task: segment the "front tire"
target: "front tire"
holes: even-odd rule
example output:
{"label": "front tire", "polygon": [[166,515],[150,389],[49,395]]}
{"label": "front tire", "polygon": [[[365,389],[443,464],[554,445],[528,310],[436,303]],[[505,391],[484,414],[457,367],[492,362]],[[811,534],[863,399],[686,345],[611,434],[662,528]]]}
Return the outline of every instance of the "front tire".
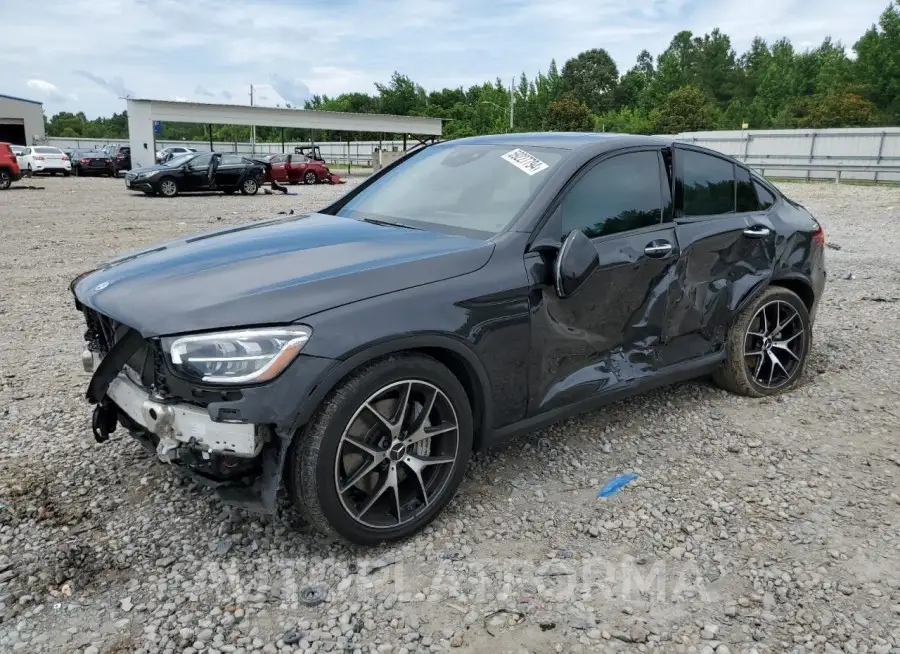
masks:
{"label": "front tire", "polygon": [[357,544],[370,544],[407,538],[433,520],[456,493],[471,453],[473,440],[473,418],[468,398],[458,379],[447,368],[429,356],[400,353],[370,364],[354,373],[325,399],[310,423],[296,437],[288,459],[287,482],[289,494],[314,527],[327,534],[332,533]]}
{"label": "front tire", "polygon": [[719,386],[738,394],[756,398],[774,395],[790,390],[802,376],[804,366],[811,347],[812,331],[807,307],[795,293],[783,287],[771,286],[743,310],[729,330],[726,342],[726,360],[712,377]]}
{"label": "front tire", "polygon": [[158,191],[161,196],[169,198],[175,197],[178,193],[178,185],[174,178],[166,177],[159,181]]}

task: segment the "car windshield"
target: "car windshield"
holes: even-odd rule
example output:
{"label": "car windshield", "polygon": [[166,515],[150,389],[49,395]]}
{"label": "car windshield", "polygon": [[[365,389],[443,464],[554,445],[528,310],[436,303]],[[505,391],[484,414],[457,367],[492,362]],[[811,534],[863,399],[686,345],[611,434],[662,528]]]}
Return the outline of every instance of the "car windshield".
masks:
{"label": "car windshield", "polygon": [[522,149],[510,145],[453,143],[449,142],[427,148],[391,170],[361,191],[338,210],[337,215],[361,219],[374,219],[417,227],[442,229],[455,233],[473,231],[495,234],[509,226],[549,177],[553,167],[563,158],[564,150],[533,147]]}
{"label": "car windshield", "polygon": [[35,147],[33,152],[40,154],[62,154],[62,151],[57,148],[53,147]]}
{"label": "car windshield", "polygon": [[161,165],[172,168],[179,167],[187,163],[197,155],[194,153],[188,153],[186,154],[178,154],[173,156],[174,157]]}

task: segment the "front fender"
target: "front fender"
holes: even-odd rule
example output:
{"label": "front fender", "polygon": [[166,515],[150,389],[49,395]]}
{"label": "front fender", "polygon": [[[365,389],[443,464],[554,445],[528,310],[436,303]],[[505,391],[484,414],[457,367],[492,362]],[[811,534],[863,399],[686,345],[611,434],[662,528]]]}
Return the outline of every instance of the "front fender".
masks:
{"label": "front fender", "polygon": [[490,427],[492,416],[489,394],[490,382],[483,365],[469,345],[460,339],[446,334],[436,333],[420,333],[389,338],[357,346],[341,357],[339,362],[326,373],[303,403],[295,417],[293,427],[295,431],[307,423],[323,400],[340,382],[354,371],[374,360],[396,352],[409,351],[439,351],[451,353],[456,359],[464,362],[472,382],[472,389],[478,396],[482,410],[477,423],[477,432],[483,436]]}

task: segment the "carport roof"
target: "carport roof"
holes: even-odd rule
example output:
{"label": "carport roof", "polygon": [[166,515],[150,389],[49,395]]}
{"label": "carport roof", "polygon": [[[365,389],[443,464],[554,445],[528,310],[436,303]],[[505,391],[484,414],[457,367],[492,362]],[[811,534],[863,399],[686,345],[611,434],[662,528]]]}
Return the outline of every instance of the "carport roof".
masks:
{"label": "carport roof", "polygon": [[0,98],[29,103],[40,105],[42,105],[42,102],[9,95],[4,94],[0,94]]}
{"label": "carport roof", "polygon": [[224,124],[235,124],[374,132],[402,133],[440,136],[442,132],[442,119],[422,116],[404,116],[384,114],[354,113],[231,104],[174,101],[145,98],[126,98],[128,103],[146,103],[150,105],[153,120],[180,122]]}

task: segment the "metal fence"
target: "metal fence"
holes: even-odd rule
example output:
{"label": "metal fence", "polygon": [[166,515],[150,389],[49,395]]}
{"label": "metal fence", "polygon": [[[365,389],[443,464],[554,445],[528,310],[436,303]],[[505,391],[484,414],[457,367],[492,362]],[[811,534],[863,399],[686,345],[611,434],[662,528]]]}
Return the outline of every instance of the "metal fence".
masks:
{"label": "metal fence", "polygon": [[[372,167],[374,149],[379,148],[386,151],[403,151],[404,145],[403,141],[384,140],[382,141],[316,142],[324,159],[330,164],[346,166],[349,161],[353,166]],[[278,142],[274,143],[260,142],[253,144],[246,142],[201,141],[157,140],[155,144],[157,151],[173,146],[193,147],[199,151],[210,151],[210,145],[215,152],[231,152],[247,155],[254,154],[258,155],[272,153],[292,153],[295,146],[309,146],[310,142]],[[61,148],[84,149],[102,148],[108,145],[121,143],[128,144],[127,139],[118,140],[54,137],[48,137],[45,144]],[[407,149],[418,143],[414,139],[407,141]]]}
{"label": "metal fence", "polygon": [[858,128],[809,130],[776,130],[730,131],[683,133],[674,137],[679,140],[704,146],[724,153],[743,161],[766,176],[778,178],[811,180],[824,179],[842,181],[900,182],[900,127]]}
{"label": "metal fence", "polygon": [[[900,127],[806,130],[771,130],[725,131],[685,133],[671,137],[685,142],[694,143],[728,154],[746,163],[766,176],[777,178],[815,180],[820,179],[843,181],[900,182]],[[331,165],[372,167],[374,150],[403,151],[403,141],[380,141],[316,142],[327,162]],[[222,142],[212,142],[213,150],[223,152],[251,153],[292,152],[296,145],[310,145],[298,142],[274,143]],[[85,148],[100,147],[116,142],[107,140],[51,137],[46,143],[62,148]],[[207,152],[210,148],[209,141],[184,141],[160,140],[155,143],[157,151],[170,146],[181,145]],[[411,147],[417,142],[411,139],[406,146]]]}

